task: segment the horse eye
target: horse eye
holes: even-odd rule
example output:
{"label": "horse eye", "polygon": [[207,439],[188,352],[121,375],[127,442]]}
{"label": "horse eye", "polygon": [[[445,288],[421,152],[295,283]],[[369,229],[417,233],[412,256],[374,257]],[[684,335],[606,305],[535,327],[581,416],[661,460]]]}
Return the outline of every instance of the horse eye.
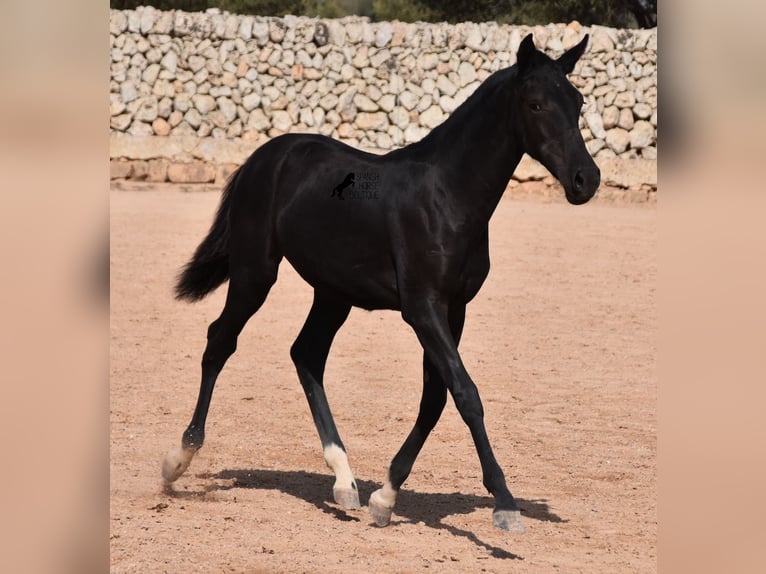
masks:
{"label": "horse eye", "polygon": [[534,102],[532,103],[530,103],[529,106],[531,110],[537,112],[541,111],[542,108],[541,107],[538,103]]}

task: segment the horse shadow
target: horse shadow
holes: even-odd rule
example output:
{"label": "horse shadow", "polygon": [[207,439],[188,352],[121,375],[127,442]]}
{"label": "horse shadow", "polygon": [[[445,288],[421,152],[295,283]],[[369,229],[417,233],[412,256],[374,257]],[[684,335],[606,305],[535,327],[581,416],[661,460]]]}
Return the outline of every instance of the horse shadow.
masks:
{"label": "horse shadow", "polygon": [[[310,503],[323,512],[339,520],[359,522],[363,520],[355,514],[349,513],[334,503],[328,503],[327,494],[332,491],[334,476],[299,470],[229,469],[213,474],[204,473],[198,477],[224,481],[226,483],[214,483],[207,486],[203,495],[215,491],[231,490],[237,488],[275,490]],[[477,546],[488,551],[492,557],[500,559],[524,559],[522,557],[482,541],[473,533],[443,522],[446,517],[458,514],[468,514],[480,508],[493,508],[492,497],[458,493],[425,493],[407,490],[402,490],[399,495],[392,524],[403,523],[423,523],[428,527],[468,539]],[[568,522],[551,511],[546,501],[540,499],[532,500],[516,498],[523,516],[545,522],[563,523]],[[372,481],[356,479],[361,501],[368,501],[372,492],[380,486]]]}

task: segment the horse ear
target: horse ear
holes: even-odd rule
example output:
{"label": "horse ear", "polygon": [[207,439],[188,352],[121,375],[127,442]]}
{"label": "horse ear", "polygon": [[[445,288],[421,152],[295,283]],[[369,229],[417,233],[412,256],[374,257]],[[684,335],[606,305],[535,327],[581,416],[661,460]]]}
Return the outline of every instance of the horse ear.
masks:
{"label": "horse ear", "polygon": [[536,49],[533,39],[533,34],[529,33],[520,43],[517,55],[517,63],[521,74],[522,74],[531,67]]}
{"label": "horse ear", "polygon": [[584,52],[589,38],[587,33],[581,41],[581,42],[566,52],[560,57],[556,61],[561,70],[566,74],[570,74],[574,69],[575,64],[580,58]]}

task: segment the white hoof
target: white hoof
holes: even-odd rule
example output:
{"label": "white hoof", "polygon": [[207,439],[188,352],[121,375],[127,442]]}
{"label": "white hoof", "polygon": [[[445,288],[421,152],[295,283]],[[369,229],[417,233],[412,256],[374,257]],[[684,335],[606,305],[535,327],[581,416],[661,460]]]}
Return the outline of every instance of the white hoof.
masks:
{"label": "white hoof", "polygon": [[333,487],[333,495],[335,502],[346,509],[352,510],[361,508],[361,506],[358,491],[354,489],[337,487]]}
{"label": "white hoof", "polygon": [[162,465],[162,476],[166,483],[171,483],[178,479],[188,468],[193,457],[196,451],[182,448],[173,448],[166,455]]}
{"label": "white hoof", "polygon": [[493,523],[495,527],[516,534],[524,534],[526,530],[521,518],[520,511],[516,510],[500,510],[493,512]]}
{"label": "white hoof", "polygon": [[370,497],[368,508],[375,524],[380,527],[387,526],[390,522],[392,513],[393,505],[386,501],[386,497],[383,493],[383,489],[375,490]]}

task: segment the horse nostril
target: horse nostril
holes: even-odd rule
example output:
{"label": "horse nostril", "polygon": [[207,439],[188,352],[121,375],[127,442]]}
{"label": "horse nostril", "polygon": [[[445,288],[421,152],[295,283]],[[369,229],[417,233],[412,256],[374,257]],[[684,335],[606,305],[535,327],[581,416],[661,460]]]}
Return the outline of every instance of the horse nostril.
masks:
{"label": "horse nostril", "polygon": [[574,183],[574,187],[577,192],[582,191],[585,183],[584,179],[580,171],[578,171],[575,175],[573,182]]}

